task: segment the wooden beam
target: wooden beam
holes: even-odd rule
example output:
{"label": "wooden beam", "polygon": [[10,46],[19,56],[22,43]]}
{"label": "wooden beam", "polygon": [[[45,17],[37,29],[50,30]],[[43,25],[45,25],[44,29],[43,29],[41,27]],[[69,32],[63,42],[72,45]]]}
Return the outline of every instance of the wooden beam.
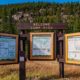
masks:
{"label": "wooden beam", "polygon": [[66,29],[66,25],[62,23],[55,24],[45,23],[32,23],[34,24],[26,23],[19,23],[16,25],[18,30],[22,30],[31,29],[32,30],[33,29],[37,30],[38,29]]}

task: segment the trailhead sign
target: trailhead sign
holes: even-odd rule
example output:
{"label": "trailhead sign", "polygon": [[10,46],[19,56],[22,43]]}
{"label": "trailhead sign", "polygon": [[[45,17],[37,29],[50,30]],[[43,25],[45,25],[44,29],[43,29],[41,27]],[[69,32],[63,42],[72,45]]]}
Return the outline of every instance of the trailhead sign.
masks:
{"label": "trailhead sign", "polygon": [[52,59],[53,55],[53,33],[31,33],[30,36],[30,47],[31,51],[30,49],[31,53],[30,52],[31,56],[31,59],[35,59],[33,58],[38,59],[48,59],[48,56],[50,58],[51,57]]}
{"label": "trailhead sign", "polygon": [[17,51],[18,47],[18,43],[17,45],[18,37],[19,36],[10,35],[6,34],[8,35],[4,34],[6,35],[2,34],[2,36],[0,33],[0,63],[3,62],[3,63],[7,63],[7,61],[11,63],[15,62],[17,59],[18,49]]}
{"label": "trailhead sign", "polygon": [[67,37],[66,40],[68,42],[65,42],[67,46],[66,47],[66,56],[67,58],[66,59],[68,63],[80,64],[80,33],[76,33],[78,34],[71,34],[73,35],[70,34],[65,37]]}

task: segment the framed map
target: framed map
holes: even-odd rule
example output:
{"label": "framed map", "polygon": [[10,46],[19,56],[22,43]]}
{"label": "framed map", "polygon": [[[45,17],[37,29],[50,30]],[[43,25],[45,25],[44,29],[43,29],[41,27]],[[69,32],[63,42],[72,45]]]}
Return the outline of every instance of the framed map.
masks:
{"label": "framed map", "polygon": [[79,64],[80,64],[80,33],[74,33],[70,34],[66,34],[65,37],[65,52],[66,56],[65,57],[66,63]]}
{"label": "framed map", "polygon": [[54,38],[53,40],[54,33],[49,33],[43,32],[45,33],[30,33],[30,59],[53,59],[54,58],[53,53],[54,55],[54,43],[53,45],[54,40],[53,42]]}
{"label": "framed map", "polygon": [[17,35],[7,34],[0,33],[0,64],[4,64],[8,63],[6,64],[11,63],[17,63],[18,59],[18,36]]}

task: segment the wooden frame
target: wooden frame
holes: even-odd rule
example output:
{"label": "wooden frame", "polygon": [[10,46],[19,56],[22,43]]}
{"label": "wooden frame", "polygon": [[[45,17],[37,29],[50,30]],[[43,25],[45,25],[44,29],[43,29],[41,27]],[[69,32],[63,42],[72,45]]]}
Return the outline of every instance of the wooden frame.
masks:
{"label": "wooden frame", "polygon": [[[69,55],[72,54],[73,52],[71,53],[70,54],[68,53],[68,49],[70,49],[68,48],[69,44],[68,44],[69,42],[68,42],[68,39],[71,37],[71,38],[73,38],[77,36],[77,37],[80,37],[80,33],[72,33],[72,34],[67,34],[65,35],[65,62],[70,64],[80,64],[80,60],[76,60],[76,59],[68,59],[68,56],[71,57],[72,55]],[[76,55],[76,52],[74,52],[75,53],[75,58],[77,56],[78,57],[78,55]],[[75,48],[71,50],[75,50]],[[71,44],[70,45],[73,45],[73,43]],[[74,43],[76,43],[75,41]],[[78,54],[79,52],[77,53]],[[76,49],[77,50],[77,49]],[[79,56],[80,57],[80,56]]]}
{"label": "wooden frame", "polygon": [[6,60],[6,59],[2,61],[3,60],[0,60],[0,64],[9,64],[14,63],[18,63],[18,35],[8,34],[0,33],[0,38],[1,36],[4,37],[9,37],[17,39],[16,40],[16,54],[15,52],[16,56],[15,59],[11,60],[12,61]]}
{"label": "wooden frame", "polygon": [[[36,33],[32,32],[34,33],[30,33],[30,59],[35,60],[53,60],[54,58],[54,33],[52,32],[42,32]],[[32,46],[33,36],[48,36],[48,34],[51,38],[50,39],[51,44],[50,42],[50,54],[49,52],[50,55],[43,56],[45,55],[39,56],[40,55],[36,56],[31,55],[33,54],[32,51],[32,48],[33,44]]]}

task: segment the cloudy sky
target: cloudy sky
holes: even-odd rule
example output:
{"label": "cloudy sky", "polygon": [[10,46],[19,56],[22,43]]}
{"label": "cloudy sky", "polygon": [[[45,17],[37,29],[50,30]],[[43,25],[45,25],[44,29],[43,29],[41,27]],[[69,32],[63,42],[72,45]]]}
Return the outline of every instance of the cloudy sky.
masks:
{"label": "cloudy sky", "polygon": [[31,2],[57,2],[61,3],[68,2],[80,2],[80,0],[0,0],[0,5],[5,4],[11,4],[18,3]]}

